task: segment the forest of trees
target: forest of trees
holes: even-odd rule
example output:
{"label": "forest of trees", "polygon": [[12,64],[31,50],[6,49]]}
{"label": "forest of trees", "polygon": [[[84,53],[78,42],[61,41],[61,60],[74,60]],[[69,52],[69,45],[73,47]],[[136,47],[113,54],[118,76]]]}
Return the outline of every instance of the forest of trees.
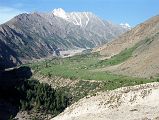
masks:
{"label": "forest of trees", "polygon": [[[55,116],[64,110],[71,102],[71,96],[68,96],[64,90],[65,89],[54,89],[49,85],[45,83],[40,83],[39,81],[31,79],[27,79],[31,76],[30,69],[31,68],[24,67],[20,67],[22,68],[15,69],[11,71],[0,71],[0,99],[1,103],[2,101],[6,103],[16,107],[17,111],[23,110],[26,111],[35,110],[44,113],[48,113],[53,115],[54,116]],[[4,108],[7,109],[9,108]],[[1,115],[0,117],[1,119]]]}
{"label": "forest of trees", "polygon": [[39,110],[51,113],[55,115],[56,115],[63,111],[70,103],[70,98],[66,95],[64,91],[56,90],[55,90],[48,85],[49,84],[39,83],[38,81],[34,80],[27,80],[21,85],[16,87],[16,89],[19,93],[20,100],[20,104],[19,104],[21,109],[24,110],[36,109]]}

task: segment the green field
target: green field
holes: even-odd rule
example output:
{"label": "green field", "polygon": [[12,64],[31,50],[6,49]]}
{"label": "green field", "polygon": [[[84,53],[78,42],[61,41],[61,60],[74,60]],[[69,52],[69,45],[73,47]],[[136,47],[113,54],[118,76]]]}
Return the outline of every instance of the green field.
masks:
{"label": "green field", "polygon": [[[30,64],[31,68],[35,71],[35,73],[48,77],[53,77],[57,76],[65,78],[68,78],[72,80],[77,80],[75,79],[82,80],[93,80],[102,81],[104,85],[104,89],[109,90],[110,90],[124,86],[136,85],[146,83],[155,81],[155,79],[148,79],[131,77],[120,75],[116,75],[109,72],[99,71],[94,70],[101,67],[103,67],[103,65],[100,66],[101,60],[99,60],[99,57],[101,57],[98,53],[95,53],[91,54],[77,55],[72,57],[61,59],[63,58],[56,58],[52,60],[49,60],[36,63],[32,64]],[[105,60],[105,63],[103,62],[105,66],[110,65],[112,65],[120,63],[131,57],[134,48],[129,48],[131,49],[127,49],[114,57],[108,60]]]}

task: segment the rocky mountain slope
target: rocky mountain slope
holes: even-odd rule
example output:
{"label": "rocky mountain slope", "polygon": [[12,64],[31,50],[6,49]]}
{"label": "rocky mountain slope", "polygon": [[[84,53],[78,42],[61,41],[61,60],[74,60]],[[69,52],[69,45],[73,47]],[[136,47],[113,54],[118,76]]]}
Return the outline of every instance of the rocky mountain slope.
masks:
{"label": "rocky mountain slope", "polygon": [[97,93],[97,95],[96,96],[88,97],[82,99],[76,103],[67,108],[65,111],[56,117],[51,120],[102,120],[150,120],[148,119],[154,120],[158,120],[159,118],[159,105],[158,107],[159,101],[159,83],[150,83],[148,84],[141,85],[130,87],[125,87],[117,89],[112,91]]}
{"label": "rocky mountain slope", "polygon": [[159,47],[159,16],[156,16],[139,25],[130,31],[126,33],[112,42],[101,47],[96,50],[96,51],[100,51],[101,54],[107,56],[108,59],[110,57],[108,56],[113,56],[120,53],[122,51],[127,51],[127,53],[132,54],[127,60],[120,64],[119,65],[107,67],[103,69],[114,72],[114,73],[128,75],[132,76],[145,77],[158,76],[159,74],[159,53],[158,55]]}
{"label": "rocky mountain slope", "polygon": [[[21,14],[15,17],[6,23],[1,25],[0,26],[0,43],[1,49],[0,56],[7,61],[9,61],[12,66],[13,63],[17,64],[24,63],[29,60],[37,59],[55,55],[59,55],[59,49],[64,50],[84,48],[84,49],[88,48],[92,48],[105,43],[115,38],[124,32],[128,30],[124,28],[120,25],[116,25],[106,21],[102,20],[93,14],[88,12],[77,12],[67,13],[61,9],[56,9],[52,12],[48,13],[36,13],[26,14],[28,13]],[[4,55],[3,51],[6,51],[6,54]]]}

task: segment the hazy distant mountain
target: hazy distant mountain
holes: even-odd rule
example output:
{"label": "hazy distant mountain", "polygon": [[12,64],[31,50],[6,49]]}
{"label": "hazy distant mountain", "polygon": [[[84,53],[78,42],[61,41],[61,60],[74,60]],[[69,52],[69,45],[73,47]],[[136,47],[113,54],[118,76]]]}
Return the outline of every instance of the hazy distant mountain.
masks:
{"label": "hazy distant mountain", "polygon": [[54,54],[58,54],[58,49],[62,49],[69,50],[67,49],[88,48],[92,48],[101,45],[110,41],[129,29],[124,28],[120,25],[116,25],[106,21],[102,20],[93,14],[89,12],[75,12],[67,13],[61,9],[56,9],[49,13],[44,13],[20,14],[4,24],[0,25],[0,46],[2,46],[0,52],[0,57],[6,60],[6,61],[10,61],[15,63],[19,63],[34,59],[44,58]]}

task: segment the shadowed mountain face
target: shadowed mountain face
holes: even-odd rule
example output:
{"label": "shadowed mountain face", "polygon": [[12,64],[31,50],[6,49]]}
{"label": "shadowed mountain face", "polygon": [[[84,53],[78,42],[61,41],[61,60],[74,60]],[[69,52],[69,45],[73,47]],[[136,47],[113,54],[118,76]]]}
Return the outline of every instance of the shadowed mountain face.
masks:
{"label": "shadowed mountain face", "polygon": [[0,54],[1,52],[0,57],[0,70],[6,68],[12,67],[16,65],[17,64],[21,64],[21,62],[17,56],[16,52],[5,44],[4,42],[0,41]]}
{"label": "shadowed mountain face", "polygon": [[24,98],[23,97],[23,94],[22,96],[21,91],[18,91],[18,87],[24,84],[26,79],[30,78],[32,75],[31,69],[28,67],[22,67],[8,71],[0,71],[0,120],[7,120],[11,117],[9,116],[16,116],[16,115],[19,110],[20,99]]}
{"label": "shadowed mountain face", "polygon": [[[11,69],[7,69],[3,71],[1,69],[0,74],[0,120],[8,120],[13,118],[18,119],[31,120],[37,118],[35,119],[42,120],[48,120],[50,116],[51,117],[55,116],[64,110],[71,103],[72,97],[65,93],[64,90],[60,89],[54,89],[49,85],[46,83],[41,83],[35,79],[31,78],[32,74],[31,69],[28,67],[24,66],[22,67]],[[23,112],[28,114],[24,116]]]}
{"label": "shadowed mountain face", "polygon": [[[115,38],[124,32],[128,30],[119,25],[115,25],[109,22],[102,20],[91,13],[85,12],[81,12],[66,13],[68,19],[59,16],[60,13],[54,11],[49,13],[37,13],[27,14],[25,13],[17,16],[6,23],[0,26],[0,46],[4,46],[4,43],[6,47],[1,49],[0,54],[1,57],[6,60],[11,60],[15,64],[25,63],[26,61],[36,59],[43,58],[57,54],[59,49],[65,50],[81,48],[92,48],[105,43]],[[5,51],[8,53],[4,55]]]}

